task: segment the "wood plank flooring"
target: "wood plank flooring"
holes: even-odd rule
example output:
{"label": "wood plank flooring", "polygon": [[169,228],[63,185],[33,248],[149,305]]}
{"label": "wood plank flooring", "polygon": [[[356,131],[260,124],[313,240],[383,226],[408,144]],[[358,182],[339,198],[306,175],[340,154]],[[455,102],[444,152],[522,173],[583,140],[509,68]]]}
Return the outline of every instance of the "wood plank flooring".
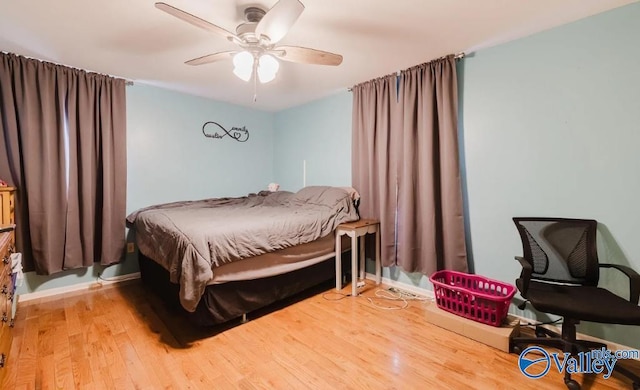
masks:
{"label": "wood plank flooring", "polygon": [[[429,324],[424,319],[424,302],[414,301],[405,310],[382,310],[371,305],[366,299],[378,288],[368,283],[364,296],[333,301],[324,298],[337,298],[334,294],[323,296],[322,291],[245,323],[205,330],[195,329],[179,316],[170,312],[137,282],[131,284],[27,302],[19,307],[14,340],[8,365],[8,375],[1,389],[430,389],[565,389],[560,373],[551,371],[541,379],[531,380],[524,377],[517,368],[517,356],[505,353]],[[584,389],[613,389],[630,388],[629,382],[615,377],[605,380],[601,377],[576,375]]]}

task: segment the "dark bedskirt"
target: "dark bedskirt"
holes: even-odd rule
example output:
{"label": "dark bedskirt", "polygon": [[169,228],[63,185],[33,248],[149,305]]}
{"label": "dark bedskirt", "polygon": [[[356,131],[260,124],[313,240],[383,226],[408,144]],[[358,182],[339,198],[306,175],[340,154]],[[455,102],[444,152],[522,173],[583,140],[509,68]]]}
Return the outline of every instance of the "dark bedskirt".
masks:
{"label": "dark bedskirt", "polygon": [[[139,253],[140,272],[143,283],[172,308],[185,314],[191,322],[199,326],[212,326],[226,322],[284,299],[292,296],[309,288],[331,280],[335,281],[335,259],[331,258],[309,267],[272,277],[243,281],[231,282],[207,286],[206,290],[195,311],[191,313],[183,309],[179,301],[179,285],[169,282],[169,272],[154,261]],[[343,276],[348,269],[350,262],[343,253]]]}

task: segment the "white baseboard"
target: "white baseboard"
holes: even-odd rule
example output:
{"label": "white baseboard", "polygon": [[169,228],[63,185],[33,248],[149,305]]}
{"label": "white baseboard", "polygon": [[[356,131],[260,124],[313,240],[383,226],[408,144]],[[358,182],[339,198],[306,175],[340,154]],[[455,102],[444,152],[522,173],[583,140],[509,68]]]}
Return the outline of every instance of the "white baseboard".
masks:
{"label": "white baseboard", "polygon": [[[435,298],[433,291],[424,288],[406,284],[383,277],[382,279],[382,283],[391,287],[395,287],[415,294],[429,298]],[[609,350],[615,351],[618,350],[634,350],[637,348],[632,348],[624,345],[609,341],[585,334],[577,333],[577,338],[585,340],[589,340],[606,344]],[[508,314],[517,318],[522,322],[528,323],[536,321],[534,319],[523,317],[513,313]],[[375,274],[366,273],[366,279],[373,280],[375,281]],[[553,326],[558,333],[561,333],[561,328],[557,326]]]}
{"label": "white baseboard", "polygon": [[[435,298],[433,291],[423,288],[415,286],[392,280],[388,278],[382,277],[382,284],[384,284],[391,287],[395,287],[414,294],[428,298]],[[365,277],[369,280],[376,280],[375,274],[366,273]]]}
{"label": "white baseboard", "polygon": [[101,287],[113,285],[140,278],[140,272],[127,274],[113,277],[106,279],[99,279],[94,281],[47,289],[45,290],[21,294],[18,295],[18,302],[21,303],[41,298],[50,297],[62,294],[79,291],[94,289],[97,287]]}

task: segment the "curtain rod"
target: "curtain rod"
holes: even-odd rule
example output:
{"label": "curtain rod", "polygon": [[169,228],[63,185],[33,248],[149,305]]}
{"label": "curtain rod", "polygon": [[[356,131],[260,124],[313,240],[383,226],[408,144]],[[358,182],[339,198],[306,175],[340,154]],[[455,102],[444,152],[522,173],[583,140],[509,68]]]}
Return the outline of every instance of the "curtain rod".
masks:
{"label": "curtain rod", "polygon": [[[466,53],[464,52],[460,52],[453,55],[454,59],[458,61],[459,60],[463,59],[466,55]],[[446,58],[448,56],[444,56],[431,61],[429,61],[426,63],[430,62],[435,61]],[[353,88],[354,87],[350,87],[347,90],[348,92],[352,92]],[[398,70],[400,71],[397,71],[397,75],[400,75],[402,71]]]}
{"label": "curtain rod", "polygon": [[0,54],[1,53],[9,54],[22,57],[33,60],[39,61],[45,63],[49,63],[54,65],[61,66],[85,72],[90,73],[107,76],[118,79],[124,79],[126,86],[130,86],[135,85],[133,81],[125,79],[123,77],[116,76],[99,72],[80,68],[49,60],[44,60],[26,55],[0,50]]}

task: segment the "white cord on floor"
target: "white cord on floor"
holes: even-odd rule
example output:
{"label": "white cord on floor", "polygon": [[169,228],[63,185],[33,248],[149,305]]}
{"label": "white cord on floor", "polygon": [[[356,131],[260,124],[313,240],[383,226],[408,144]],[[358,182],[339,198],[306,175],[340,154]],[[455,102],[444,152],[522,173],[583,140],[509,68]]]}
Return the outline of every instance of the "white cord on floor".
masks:
{"label": "white cord on floor", "polygon": [[[375,293],[375,298],[367,297],[367,299],[372,306],[379,309],[384,310],[400,310],[405,309],[408,305],[408,301],[399,293],[394,293],[390,291],[381,289],[377,289]],[[396,301],[401,301],[403,306],[384,306],[379,304],[374,301],[374,299],[378,299]]]}
{"label": "white cord on floor", "polygon": [[[408,301],[418,301],[425,302],[434,301],[432,297],[427,297],[415,294],[402,290],[391,287],[388,289],[382,289],[378,288],[375,292],[373,297],[366,297],[371,306],[383,310],[401,310],[407,308],[409,304]],[[344,294],[340,292],[328,292],[323,294],[322,295],[323,299],[331,301],[337,301],[351,296],[351,294]],[[402,302],[402,306],[386,306],[376,303],[375,299],[380,300],[398,301]]]}
{"label": "white cord on floor", "polygon": [[116,277],[110,278],[106,278],[102,276],[102,273],[99,273],[97,277],[97,278],[96,282],[100,283],[101,282],[112,282],[121,280],[120,278]]}
{"label": "white cord on floor", "polygon": [[392,287],[385,291],[387,291],[391,293],[397,294],[398,297],[401,297],[407,300],[424,301],[434,301],[434,298],[419,295],[399,289],[397,289],[393,287]]}

